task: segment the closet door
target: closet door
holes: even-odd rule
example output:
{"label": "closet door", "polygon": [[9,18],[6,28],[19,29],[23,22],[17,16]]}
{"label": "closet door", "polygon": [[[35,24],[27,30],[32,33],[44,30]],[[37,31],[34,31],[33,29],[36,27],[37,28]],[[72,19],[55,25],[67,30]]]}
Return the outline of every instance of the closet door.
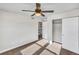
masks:
{"label": "closet door", "polygon": [[62,20],[62,42],[63,44],[62,43],[63,48],[64,48],[71,51],[78,53],[78,17],[73,17],[75,18],[67,18]]}

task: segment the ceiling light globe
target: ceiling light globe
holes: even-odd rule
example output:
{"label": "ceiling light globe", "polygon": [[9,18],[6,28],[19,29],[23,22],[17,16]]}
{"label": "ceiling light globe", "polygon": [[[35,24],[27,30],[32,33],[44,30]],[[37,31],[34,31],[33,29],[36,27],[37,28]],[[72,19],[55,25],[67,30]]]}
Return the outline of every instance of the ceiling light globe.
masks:
{"label": "ceiling light globe", "polygon": [[41,14],[39,13],[34,14],[37,16],[41,16]]}

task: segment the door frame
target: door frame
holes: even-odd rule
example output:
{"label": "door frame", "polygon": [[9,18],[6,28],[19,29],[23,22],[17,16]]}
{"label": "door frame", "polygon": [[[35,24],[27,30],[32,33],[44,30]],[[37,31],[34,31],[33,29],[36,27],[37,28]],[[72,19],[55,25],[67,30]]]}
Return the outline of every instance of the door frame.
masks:
{"label": "door frame", "polygon": [[[57,43],[62,44],[62,42],[58,42],[54,41],[54,21],[57,20],[61,20],[62,21],[62,19],[53,19],[52,22],[52,41]],[[62,39],[62,33],[61,34],[61,39]],[[62,22],[60,23],[62,24]],[[60,30],[62,31],[62,29]],[[62,41],[62,40],[61,40],[61,41]]]}

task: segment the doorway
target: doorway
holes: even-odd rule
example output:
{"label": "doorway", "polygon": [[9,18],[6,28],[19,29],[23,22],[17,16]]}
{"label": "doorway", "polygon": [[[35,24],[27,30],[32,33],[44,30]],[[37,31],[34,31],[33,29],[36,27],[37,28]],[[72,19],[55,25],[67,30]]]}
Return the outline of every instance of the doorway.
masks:
{"label": "doorway", "polygon": [[55,19],[57,20],[53,20],[52,24],[53,22],[52,26],[53,24],[53,41],[55,42],[62,43],[62,19]]}
{"label": "doorway", "polygon": [[42,22],[38,22],[38,38],[39,40],[42,39]]}

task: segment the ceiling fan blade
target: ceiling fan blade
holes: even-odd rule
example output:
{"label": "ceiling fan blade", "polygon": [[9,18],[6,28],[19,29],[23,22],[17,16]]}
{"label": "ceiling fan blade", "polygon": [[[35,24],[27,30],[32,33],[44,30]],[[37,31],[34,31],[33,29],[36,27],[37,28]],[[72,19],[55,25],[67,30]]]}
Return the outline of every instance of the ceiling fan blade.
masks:
{"label": "ceiling fan blade", "polygon": [[53,13],[55,11],[53,10],[46,10],[41,12],[45,13]]}
{"label": "ceiling fan blade", "polygon": [[46,16],[42,13],[40,14],[44,17]]}
{"label": "ceiling fan blade", "polygon": [[28,10],[23,10],[21,11],[30,12],[34,12],[36,11]]}
{"label": "ceiling fan blade", "polygon": [[32,16],[36,15],[35,14],[35,13],[31,15]]}

